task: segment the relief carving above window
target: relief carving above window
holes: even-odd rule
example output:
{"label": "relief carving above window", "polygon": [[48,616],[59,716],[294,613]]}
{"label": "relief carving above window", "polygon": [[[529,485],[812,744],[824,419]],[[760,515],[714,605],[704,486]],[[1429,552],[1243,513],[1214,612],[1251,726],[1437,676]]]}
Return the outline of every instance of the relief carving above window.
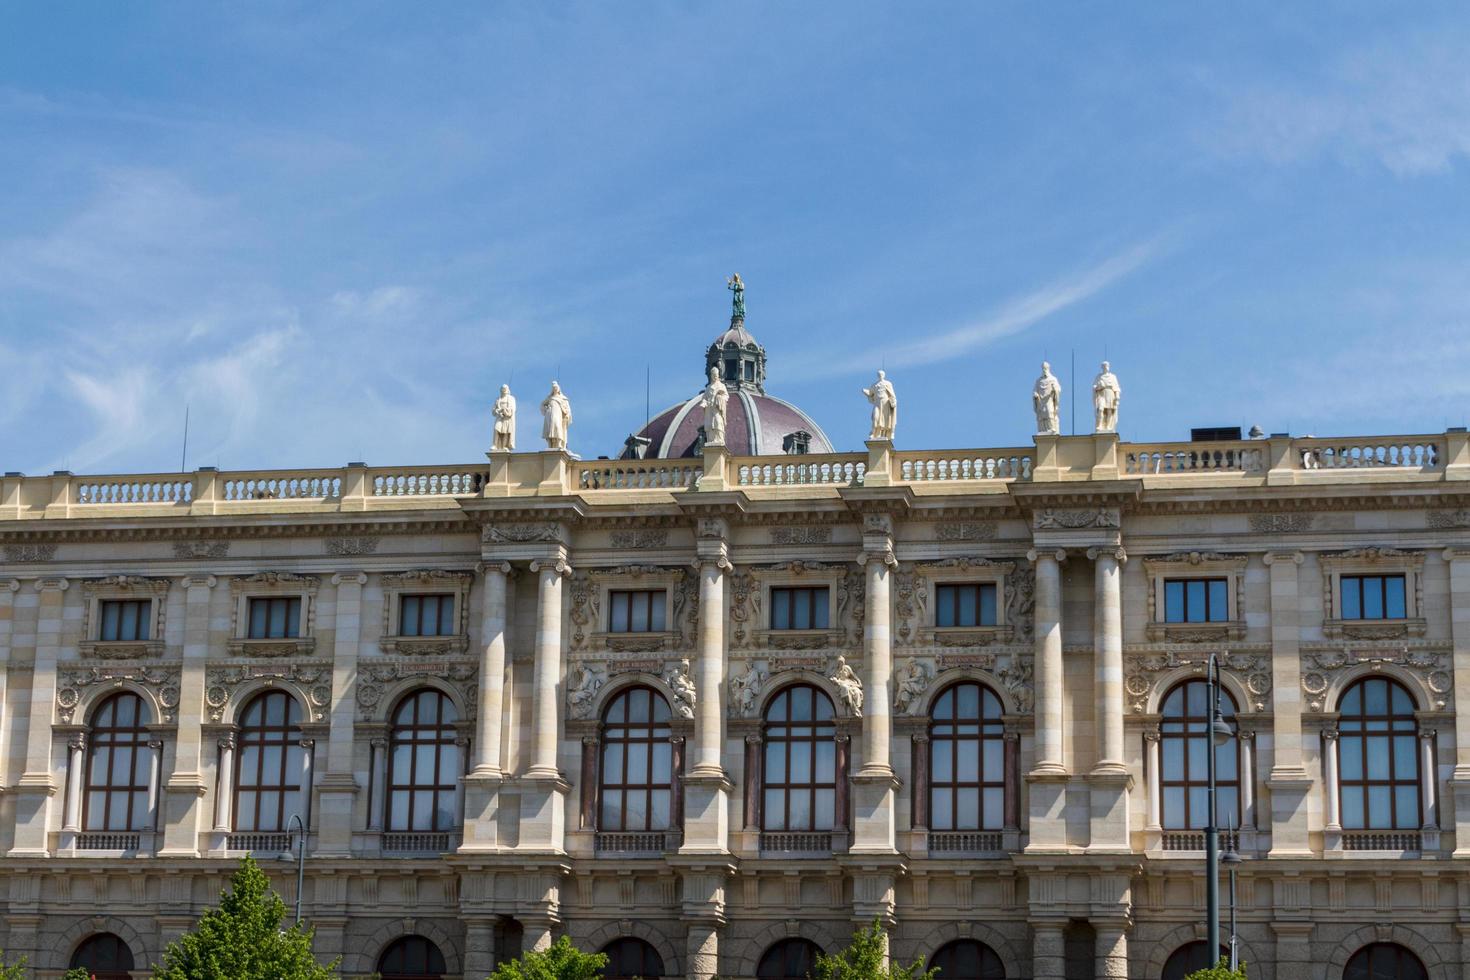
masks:
{"label": "relief carving above window", "polygon": [[[1248,563],[1248,556],[1196,551],[1142,558],[1148,582],[1146,635],[1150,640],[1192,643],[1212,643],[1243,639],[1246,633],[1244,609],[1245,574]],[[1212,594],[1212,583],[1219,583],[1223,595]],[[1188,616],[1176,615],[1182,606],[1188,610]],[[1198,614],[1205,612],[1200,600],[1208,603],[1208,615]]]}
{"label": "relief carving above window", "polygon": [[698,629],[698,577],[685,568],[646,564],[629,564],[608,568],[593,568],[574,573],[570,586],[570,650],[579,651],[602,649],[624,652],[652,652],[693,647]]}
{"label": "relief carving above window", "polygon": [[1366,547],[1340,552],[1319,554],[1318,560],[1323,576],[1323,634],[1330,638],[1377,640],[1422,637],[1428,631],[1422,603],[1424,552],[1381,547]]}

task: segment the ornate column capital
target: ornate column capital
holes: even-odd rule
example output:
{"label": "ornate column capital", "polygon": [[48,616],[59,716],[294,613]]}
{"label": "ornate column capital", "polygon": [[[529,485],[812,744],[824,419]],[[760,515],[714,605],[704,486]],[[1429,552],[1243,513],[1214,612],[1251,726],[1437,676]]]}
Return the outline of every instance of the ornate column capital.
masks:
{"label": "ornate column capital", "polygon": [[68,578],[57,576],[37,579],[34,583],[34,587],[37,592],[64,592],[68,589],[70,584]]}
{"label": "ornate column capital", "polygon": [[380,736],[371,739],[370,742],[371,747],[382,750],[387,748],[388,744],[388,739]]}
{"label": "ornate column capital", "polygon": [[497,572],[508,578],[513,577],[515,573],[515,569],[509,562],[503,561],[480,561],[475,567],[476,572],[486,577],[490,572]]}
{"label": "ornate column capital", "polygon": [[1062,548],[1058,548],[1054,550],[1048,549],[1038,549],[1032,548],[1027,551],[1026,556],[1028,561],[1035,563],[1042,558],[1049,558],[1054,560],[1059,563],[1064,562],[1067,556],[1066,550]]}
{"label": "ornate column capital", "polygon": [[885,549],[867,550],[859,553],[856,559],[858,565],[864,567],[871,561],[875,561],[895,570],[899,567],[899,562],[891,547]]}
{"label": "ornate column capital", "polygon": [[1278,563],[1289,563],[1300,565],[1304,563],[1304,553],[1299,550],[1284,550],[1282,551],[1269,552],[1263,556],[1263,563],[1268,567]]}
{"label": "ornate column capital", "polygon": [[1437,736],[1437,729],[1421,729],[1419,732],[1419,738],[1422,740],[1432,742]]}
{"label": "ornate column capital", "polygon": [[570,577],[573,573],[573,567],[564,555],[551,558],[536,559],[530,562],[530,571],[538,574],[544,571],[553,571],[561,577]]}
{"label": "ornate column capital", "polygon": [[1155,743],[1159,742],[1161,739],[1161,732],[1158,730],[1147,730],[1143,732],[1143,736],[1146,742]]}
{"label": "ornate column capital", "polygon": [[333,574],[330,580],[331,584],[335,586],[340,586],[343,584],[354,584],[360,586],[367,584],[367,573],[360,572],[340,572]]}
{"label": "ornate column capital", "polygon": [[1092,547],[1087,550],[1086,555],[1089,560],[1096,560],[1100,557],[1112,557],[1120,564],[1126,563],[1128,557],[1125,549],[1121,546],[1114,547]]}
{"label": "ornate column capital", "polygon": [[582,745],[590,747],[598,744],[600,740],[598,735],[593,734],[592,734],[582,736],[581,741]]}
{"label": "ornate column capital", "polygon": [[219,736],[217,742],[220,749],[228,751],[233,750],[236,745],[236,735],[232,732],[228,732]]}
{"label": "ornate column capital", "polygon": [[1335,729],[1324,729],[1321,734],[1324,739],[1330,742],[1335,742],[1339,737],[1339,731]]}
{"label": "ornate column capital", "polygon": [[87,736],[85,732],[76,732],[71,735],[68,741],[69,748],[74,752],[78,752],[85,751],[87,743]]}
{"label": "ornate column capital", "polygon": [[713,567],[725,573],[733,573],[734,567],[722,548],[719,554],[702,555],[695,558],[690,562],[690,567],[697,572],[702,571],[707,567]]}
{"label": "ornate column capital", "polygon": [[213,589],[218,583],[217,577],[212,574],[189,574],[181,577],[179,582],[187,589],[193,589],[197,588],[206,590]]}
{"label": "ornate column capital", "polygon": [[763,734],[757,732],[753,733],[750,733],[745,736],[745,742],[749,745],[760,745],[763,741]]}

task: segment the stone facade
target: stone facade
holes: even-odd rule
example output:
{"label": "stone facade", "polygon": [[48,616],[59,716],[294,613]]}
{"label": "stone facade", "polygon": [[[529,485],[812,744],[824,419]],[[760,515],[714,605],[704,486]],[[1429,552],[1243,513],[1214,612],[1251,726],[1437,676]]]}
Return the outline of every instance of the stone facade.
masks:
{"label": "stone facade", "polygon": [[[449,975],[481,980],[499,958],[567,934],[590,948],[630,935],[653,946],[670,976],[749,978],[772,943],[797,935],[830,949],[874,917],[893,926],[892,953],[907,960],[964,937],[989,945],[1012,978],[1158,977],[1172,951],[1203,936],[1200,844],[1161,825],[1156,757],[1162,697],[1218,653],[1241,731],[1241,951],[1258,978],[1337,980],[1352,953],[1372,941],[1407,946],[1437,980],[1470,974],[1470,724],[1470,558],[1470,440],[1457,431],[1421,437],[1141,445],[1099,436],[1037,436],[1029,448],[916,453],[876,440],[864,454],[738,458],[711,446],[700,459],[578,461],[563,452],[502,453],[459,467],[0,479],[0,869],[4,948],[54,977],[89,935],[115,933],[143,966],[215,899],[242,850],[255,850],[288,902],[296,899],[290,835],[241,832],[232,787],[243,710],[260,691],[285,691],[298,703],[308,831],[304,907],[324,956],[342,955],[347,976],[368,976],[395,938],[422,935],[441,949]],[[1344,829],[1336,798],[1337,698],[1362,676],[1393,677],[1412,695],[1423,763],[1422,827],[1373,837]],[[937,694],[955,679],[980,680],[1002,700],[1008,795],[1003,826],[963,836],[926,827],[929,716]],[[764,707],[791,682],[809,683],[832,697],[839,764],[837,820],[828,834],[763,833],[758,778]],[[659,836],[599,833],[596,799],[602,709],[632,683],[663,693],[679,764],[677,825]],[[442,691],[457,713],[453,830],[403,833],[385,824],[385,755],[393,711],[408,693]],[[80,817],[94,710],[116,692],[135,692],[150,711],[147,816],[123,832],[89,832]],[[1387,571],[1405,578],[1405,615],[1366,623],[1337,609],[1341,577]],[[1165,623],[1164,582],[1206,575],[1226,581],[1227,616],[1204,623]],[[773,589],[826,588],[831,615],[812,629],[772,629]],[[630,588],[664,594],[663,628],[634,635],[610,629],[611,593]],[[994,586],[993,622],[942,626],[935,609],[943,585]],[[427,592],[453,597],[450,625],[433,636],[407,635],[401,598]],[[141,599],[152,618],[146,640],[104,640],[102,603]],[[300,636],[251,637],[252,599],[295,601]]]}

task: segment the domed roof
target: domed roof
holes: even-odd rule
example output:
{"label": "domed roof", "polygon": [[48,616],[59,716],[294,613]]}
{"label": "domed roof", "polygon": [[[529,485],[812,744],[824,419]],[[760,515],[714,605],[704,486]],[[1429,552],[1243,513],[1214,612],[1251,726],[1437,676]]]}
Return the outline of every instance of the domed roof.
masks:
{"label": "domed roof", "polygon": [[[799,407],[765,392],[766,352],[744,325],[743,285],[737,276],[730,279],[735,296],[730,326],[707,348],[703,378],[707,379],[710,368],[719,368],[730,395],[727,408],[725,444],[730,455],[757,455],[827,453],[835,451],[821,427]],[[698,394],[659,413],[643,428],[627,439],[621,458],[677,458],[703,455],[703,412]]]}

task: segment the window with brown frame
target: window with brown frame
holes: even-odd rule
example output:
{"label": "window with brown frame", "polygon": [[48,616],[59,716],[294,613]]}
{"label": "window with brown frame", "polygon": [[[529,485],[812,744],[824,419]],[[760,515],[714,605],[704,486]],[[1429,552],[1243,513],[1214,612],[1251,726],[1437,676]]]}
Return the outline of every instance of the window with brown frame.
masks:
{"label": "window with brown frame", "polygon": [[829,588],[824,587],[779,587],[771,589],[771,603],[770,626],[771,630],[792,630],[827,629],[829,625]]}
{"label": "window with brown frame", "polygon": [[411,935],[396,940],[386,948],[379,958],[376,974],[380,980],[443,980],[447,967],[443,954],[437,945],[423,936]]}
{"label": "window with brown frame", "polygon": [[1348,961],[1342,974],[1343,980],[1428,980],[1428,974],[1422,962],[1413,952],[1396,943],[1373,943],[1358,950]]}
{"label": "window with brown frame", "polygon": [[661,694],[646,686],[625,689],[611,700],[603,714],[599,776],[599,831],[657,831],[669,828],[674,775],[672,766],[671,713],[668,702]]}
{"label": "window with brown frame", "polygon": [[439,690],[425,689],[409,695],[400,703],[393,716],[389,755],[387,829],[391,831],[442,831],[452,829],[459,820],[454,806],[462,767],[456,736],[457,711],[451,700]]}
{"label": "window with brown frame", "polygon": [[282,832],[287,830],[291,815],[306,816],[302,804],[301,782],[304,774],[304,751],[301,732],[302,710],[296,699],[282,691],[269,691],[258,696],[245,707],[239,729],[234,817],[236,831]]}
{"label": "window with brown frame", "polygon": [[122,642],[145,641],[150,638],[152,611],[152,600],[101,600],[99,604],[99,640],[109,642]]}
{"label": "window with brown frame", "polygon": [[948,943],[936,951],[926,966],[939,971],[939,975],[948,980],[1007,980],[1003,962],[990,946],[972,939],[960,939]]}
{"label": "window with brown frame", "polygon": [[601,951],[607,958],[607,963],[600,973],[604,980],[657,980],[665,976],[665,967],[662,957],[650,943],[635,937],[622,937],[607,944]]}
{"label": "window with brown frame", "polygon": [[935,701],[930,724],[930,825],[933,831],[1003,829],[1007,773],[1004,766],[1004,734],[1002,703],[992,690],[976,682],[959,682],[944,690]]}
{"label": "window with brown frame", "polygon": [[1406,576],[1402,574],[1392,575],[1341,575],[1339,583],[1340,608],[1339,619],[1351,620],[1406,619]]}
{"label": "window with brown frame", "polygon": [[667,596],[665,590],[612,591],[609,595],[609,631],[615,633],[663,632],[666,628],[666,608]]}
{"label": "window with brown frame", "polygon": [[835,825],[836,758],[836,728],[833,704],[826,693],[809,684],[800,684],[785,689],[773,697],[765,712],[762,825],[766,831],[830,831]]}
{"label": "window with brown frame", "polygon": [[94,712],[90,730],[84,804],[83,828],[88,831],[135,831],[147,829],[149,785],[152,767],[152,750],[148,744],[150,735],[147,727],[151,720],[147,706],[138,694],[123,692],[108,698]]}
{"label": "window with brown frame", "polygon": [[936,588],[936,627],[967,627],[992,626],[997,624],[997,586],[993,583],[941,583]]}
{"label": "window with brown frame", "polygon": [[455,597],[451,594],[415,595],[400,596],[399,635],[406,637],[431,636],[452,636],[458,632],[455,617]]}
{"label": "window with brown frame", "polygon": [[131,980],[135,960],[130,947],[117,935],[110,933],[99,933],[90,937],[79,945],[73,954],[70,962],[72,969],[81,969],[87,971],[92,980]]}
{"label": "window with brown frame", "polygon": [[[1208,708],[1208,684],[1203,680],[1188,680],[1174,687],[1164,699],[1161,711],[1160,754],[1161,822],[1165,830],[1191,830],[1206,827],[1208,812],[1207,752],[1212,741]],[[1216,746],[1217,817],[1219,826],[1240,826],[1239,793],[1240,785],[1238,739],[1232,738],[1225,744]],[[1234,716],[1236,707],[1230,694],[1221,690],[1220,713],[1227,720]]]}
{"label": "window with brown frame", "polygon": [[1227,578],[1165,579],[1164,623],[1227,622],[1230,618],[1228,595],[1229,591]]}
{"label": "window with brown frame", "polygon": [[1338,756],[1342,827],[1347,830],[1416,829],[1421,828],[1418,729],[1413,698],[1401,684],[1387,678],[1370,676],[1347,687],[1339,702],[1339,739]]}
{"label": "window with brown frame", "polygon": [[247,639],[268,639],[295,638],[300,636],[301,597],[255,597],[249,600],[249,617]]}
{"label": "window with brown frame", "polygon": [[802,938],[791,938],[779,941],[766,950],[758,963],[756,974],[758,980],[807,980],[818,959],[824,951],[812,941]]}

